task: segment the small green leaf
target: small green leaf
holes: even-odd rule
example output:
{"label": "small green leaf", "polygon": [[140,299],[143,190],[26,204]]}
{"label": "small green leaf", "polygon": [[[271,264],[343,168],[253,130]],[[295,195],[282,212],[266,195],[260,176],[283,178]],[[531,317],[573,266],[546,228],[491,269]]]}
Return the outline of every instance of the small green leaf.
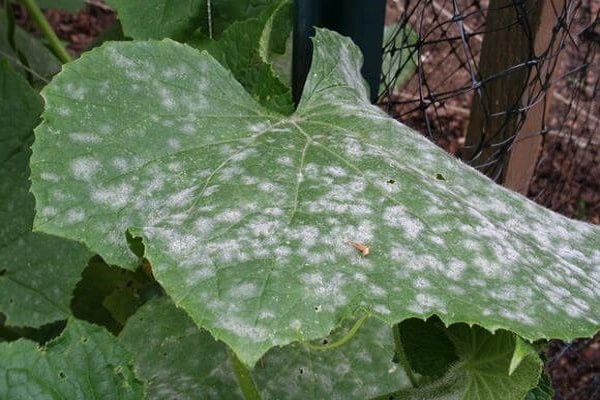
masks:
{"label": "small green leaf", "polygon": [[[229,345],[247,365],[252,365],[272,347],[324,337],[359,308],[391,325],[413,316],[426,318],[436,313],[446,324],[457,322],[477,323],[491,330],[510,329],[528,340],[549,337],[568,338],[591,335],[600,325],[600,228],[569,220],[499,186],[371,105],[360,72],[360,51],[350,40],[330,31],[317,30],[313,62],[298,109],[289,117],[264,108],[210,55],[172,41],[111,43],[88,53],[65,68],[42,93],[47,103],[43,123],[37,128],[32,161],[32,186],[40,211],[35,217],[38,230],[81,240],[111,264],[135,269],[138,259],[129,249],[126,232],[141,238],[155,277],[177,304],[198,324]],[[85,225],[68,220],[69,211],[82,209]],[[348,243],[359,242],[371,249],[366,257]],[[57,216],[44,212],[49,206],[60,210]],[[47,175],[60,177],[58,182],[48,181]],[[445,180],[434,179],[438,172]]]}
{"label": "small green leaf", "polygon": [[103,329],[77,320],[70,320],[62,335],[41,348],[35,343],[22,339],[16,342],[0,343],[0,398],[14,400],[51,399],[61,400],[68,399],[121,399],[125,400],[142,399],[144,392],[142,384],[136,379],[128,364],[129,356],[115,338]]}
{"label": "small green leaf", "polygon": [[[34,215],[34,199],[29,190],[29,146],[33,139],[33,128],[38,122],[42,107],[42,100],[23,78],[12,70],[7,61],[1,60],[0,65],[0,312],[6,315],[6,325],[39,327],[44,324],[65,318],[70,314],[69,305],[72,291],[91,254],[80,244],[44,234],[31,232]],[[73,219],[77,214],[70,214]]]}
{"label": "small green leaf", "polygon": [[477,326],[470,327],[465,324],[456,324],[445,329],[445,334],[453,343],[458,356],[458,361],[451,366],[445,375],[429,384],[416,388],[403,390],[383,396],[377,399],[402,400],[473,400],[477,399],[496,400],[522,400],[531,390],[537,386],[543,363],[535,353],[530,353],[522,359],[520,364],[510,376],[508,372],[517,336],[511,332],[499,331],[493,334]]}
{"label": "small green leaf", "polygon": [[293,110],[293,106],[290,89],[283,84],[274,76],[271,66],[263,61],[259,55],[259,40],[264,28],[264,22],[258,19],[250,19],[242,22],[235,22],[226,30],[218,41],[210,43],[206,48],[213,57],[232,72],[235,77],[258,102],[269,109],[285,114],[290,114]]}
{"label": "small green leaf", "polygon": [[418,55],[417,48],[418,35],[404,21],[396,24],[388,25],[384,28],[384,35],[383,44],[384,52],[382,62],[382,80],[378,91],[384,95],[388,95],[397,92],[414,74],[417,68],[417,59]]}
{"label": "small green leaf", "polygon": [[122,25],[123,31],[126,36],[136,39],[154,39],[171,38],[177,40],[186,40],[192,33],[201,24],[201,15],[206,7],[206,0],[180,0],[176,1],[168,0],[107,0],[106,3],[115,8]]}
{"label": "small green leaf", "polygon": [[537,355],[537,352],[533,346],[525,341],[519,337],[516,337],[515,341],[515,345],[513,353],[509,367],[509,376],[514,372],[524,359],[532,355]]}

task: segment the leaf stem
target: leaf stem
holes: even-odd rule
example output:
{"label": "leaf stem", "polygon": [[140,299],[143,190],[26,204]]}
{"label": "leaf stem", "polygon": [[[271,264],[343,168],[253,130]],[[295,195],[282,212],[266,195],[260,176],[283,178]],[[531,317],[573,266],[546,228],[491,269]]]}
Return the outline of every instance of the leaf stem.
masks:
{"label": "leaf stem", "polygon": [[262,400],[256,384],[253,379],[250,371],[247,367],[237,356],[234,351],[228,348],[228,352],[233,368],[235,375],[245,400]]}
{"label": "leaf stem", "polygon": [[307,348],[314,350],[322,350],[320,351],[330,350],[341,346],[351,340],[356,333],[360,328],[368,316],[368,314],[364,314],[360,319],[356,321],[352,328],[350,329],[346,335],[336,342],[325,344],[327,345],[314,345],[308,342],[303,343]]}
{"label": "leaf stem", "polygon": [[63,64],[71,61],[71,57],[50,25],[35,0],[21,0],[27,10],[30,16],[40,28],[42,32],[49,42],[50,47]]}
{"label": "leaf stem", "polygon": [[402,343],[399,331],[399,324],[397,324],[392,327],[393,331],[393,335],[395,344],[395,354],[398,362],[403,368],[412,386],[416,388],[420,386],[419,385],[406,356]]}

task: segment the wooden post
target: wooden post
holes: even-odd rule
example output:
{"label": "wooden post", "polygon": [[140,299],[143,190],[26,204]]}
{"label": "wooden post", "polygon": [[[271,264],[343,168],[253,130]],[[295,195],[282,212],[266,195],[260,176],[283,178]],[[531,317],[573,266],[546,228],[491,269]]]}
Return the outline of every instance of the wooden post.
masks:
{"label": "wooden post", "polygon": [[557,61],[559,33],[552,32],[566,6],[566,0],[490,0],[489,12],[486,22],[486,32],[482,45],[479,67],[479,80],[483,82],[480,90],[474,96],[463,158],[496,181],[516,191],[526,193],[534,170],[541,146],[545,112],[550,95],[547,86],[551,81],[551,76]]}

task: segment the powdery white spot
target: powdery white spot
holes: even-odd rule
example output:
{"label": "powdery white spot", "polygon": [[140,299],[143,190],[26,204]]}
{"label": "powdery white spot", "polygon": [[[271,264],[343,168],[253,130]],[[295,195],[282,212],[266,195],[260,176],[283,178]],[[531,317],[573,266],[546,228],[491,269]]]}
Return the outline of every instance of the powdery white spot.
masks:
{"label": "powdery white spot", "polygon": [[161,100],[161,104],[166,108],[171,109],[175,108],[176,104],[174,97],[171,92],[171,91],[164,87],[161,87],[158,92],[159,96]]}
{"label": "powdery white spot", "polygon": [[300,320],[296,319],[290,322],[290,327],[295,330],[299,332],[302,326],[302,322]]}
{"label": "powdery white spot", "polygon": [[247,129],[251,132],[256,133],[260,133],[266,131],[270,126],[270,124],[264,123],[258,123],[256,124],[252,124],[247,127]]}
{"label": "powdery white spot", "polygon": [[263,182],[259,184],[258,183],[258,188],[263,191],[271,193],[276,191],[281,192],[281,190],[278,185],[275,184],[270,182]]}
{"label": "powdery white spot", "polygon": [[87,144],[94,144],[101,143],[103,139],[99,136],[95,134],[92,133],[80,132],[69,133],[69,138],[73,141],[78,143]]}
{"label": "powdery white spot", "polygon": [[102,204],[108,206],[113,209],[119,209],[124,207],[127,205],[134,190],[132,186],[126,183],[121,183],[113,186],[93,188],[91,191],[90,197],[93,202]]}
{"label": "powdery white spot", "polygon": [[89,90],[85,87],[72,82],[68,82],[65,87],[65,91],[69,93],[73,99],[81,101],[82,100],[83,100],[88,91]]}
{"label": "powdery white spot", "polygon": [[461,260],[454,258],[447,264],[447,268],[445,271],[445,275],[449,278],[455,280],[460,279],[463,273],[467,268],[467,264]]}
{"label": "powdery white spot", "polygon": [[176,150],[181,148],[181,145],[179,140],[174,138],[171,138],[167,140],[167,142],[168,146]]}
{"label": "powdery white spot", "polygon": [[73,160],[70,165],[72,174],[76,179],[88,182],[93,180],[94,176],[98,173],[101,168],[101,163],[97,159],[87,156],[83,156],[85,157],[80,157]]}
{"label": "powdery white spot", "polygon": [[56,111],[61,116],[62,116],[66,117],[71,115],[72,114],[72,110],[69,108],[65,106],[59,106]]}
{"label": "powdery white spot", "polygon": [[195,125],[190,123],[186,123],[188,124],[184,124],[179,128],[181,132],[182,132],[189,135],[196,133],[197,130]]}
{"label": "powdery white spot", "polygon": [[128,162],[129,161],[124,158],[120,157],[115,158],[111,160],[111,165],[121,172],[127,171],[128,167]]}
{"label": "powdery white spot", "polygon": [[406,210],[403,206],[398,205],[396,206],[391,206],[386,208],[383,213],[383,220],[386,225],[393,227],[401,228],[406,236],[410,239],[416,239],[424,228],[422,222],[408,214]]}
{"label": "powdery white spot", "polygon": [[272,311],[268,310],[261,310],[258,315],[258,318],[261,319],[272,319],[276,317],[276,313]]}
{"label": "powdery white spot", "polygon": [[206,266],[208,267],[198,268],[193,270],[188,274],[187,279],[190,285],[195,285],[202,281],[209,279],[215,276],[216,274],[215,268],[210,266]]}
{"label": "powdery white spot", "polygon": [[55,183],[59,182],[61,178],[57,175],[53,173],[45,171],[44,171],[40,173],[40,177],[42,180],[51,182]]}
{"label": "powdery white spot", "polygon": [[414,289],[420,289],[429,288],[431,287],[431,283],[426,279],[422,277],[418,277],[412,281]]}
{"label": "powdery white spot", "polygon": [[418,293],[415,298],[415,301],[407,307],[408,310],[417,314],[422,315],[432,310],[436,310],[436,312],[446,313],[446,304],[436,296],[429,294]]}
{"label": "powdery white spot", "polygon": [[238,337],[242,337],[246,340],[251,341],[256,343],[263,342],[269,337],[270,330],[264,327],[255,324],[251,324],[243,318],[224,313],[221,317],[217,319],[216,324],[217,327],[225,330],[233,334]]}
{"label": "powdery white spot", "polygon": [[342,168],[338,166],[325,166],[323,169],[323,173],[326,174],[336,177],[344,177],[348,175],[348,173]]}
{"label": "powdery white spot", "polygon": [[243,283],[234,287],[230,289],[229,294],[233,298],[241,300],[245,300],[251,298],[256,297],[258,293],[258,287],[255,283],[246,282],[248,283]]}
{"label": "powdery white spot", "polygon": [[378,286],[374,284],[370,284],[368,288],[370,294],[375,297],[383,297],[387,296],[387,291],[379,286]]}
{"label": "powdery white spot", "polygon": [[45,207],[44,207],[39,211],[41,216],[46,218],[50,218],[56,216],[58,213],[58,209],[54,208],[56,207],[47,206]]}
{"label": "powdery white spot", "polygon": [[86,216],[85,211],[79,208],[74,208],[76,209],[70,209],[67,213],[67,219],[68,223],[72,224],[81,222],[85,220]]}
{"label": "powdery white spot", "polygon": [[385,305],[382,304],[378,304],[373,307],[373,311],[381,315],[387,315],[391,314],[391,310]]}
{"label": "powdery white spot", "polygon": [[276,162],[281,165],[286,166],[292,167],[294,164],[293,160],[291,157],[287,156],[284,156],[277,158]]}
{"label": "powdery white spot", "polygon": [[328,310],[332,310],[340,306],[343,306],[347,304],[348,300],[344,290],[346,279],[341,273],[337,273],[328,279],[326,279],[322,274],[314,272],[316,273],[306,273],[299,276],[300,280],[305,283],[308,297],[326,300],[323,304],[324,309]]}

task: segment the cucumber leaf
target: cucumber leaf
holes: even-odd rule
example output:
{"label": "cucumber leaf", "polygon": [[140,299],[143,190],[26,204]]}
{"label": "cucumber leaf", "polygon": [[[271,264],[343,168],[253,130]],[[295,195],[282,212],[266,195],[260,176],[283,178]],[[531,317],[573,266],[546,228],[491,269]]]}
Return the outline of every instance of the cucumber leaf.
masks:
{"label": "cucumber leaf", "polygon": [[[600,325],[600,228],[569,220],[493,183],[369,103],[367,87],[360,75],[361,56],[358,48],[348,39],[330,31],[318,30],[312,67],[297,111],[289,117],[262,108],[211,55],[172,41],[113,43],[97,48],[67,66],[42,93],[47,104],[43,122],[37,129],[32,160],[32,190],[38,202],[37,230],[83,241],[109,263],[133,269],[138,261],[127,245],[127,233],[142,240],[156,280],[195,323],[229,345],[246,365],[253,365],[271,347],[321,338],[360,310],[392,324],[413,316],[424,318],[436,313],[446,324],[458,322],[476,323],[489,330],[510,329],[527,340],[554,337],[566,339],[593,334]],[[87,223],[78,224],[67,217],[76,209]],[[369,247],[368,255],[352,246],[358,243]],[[57,209],[57,214],[44,212],[50,207]]]}

